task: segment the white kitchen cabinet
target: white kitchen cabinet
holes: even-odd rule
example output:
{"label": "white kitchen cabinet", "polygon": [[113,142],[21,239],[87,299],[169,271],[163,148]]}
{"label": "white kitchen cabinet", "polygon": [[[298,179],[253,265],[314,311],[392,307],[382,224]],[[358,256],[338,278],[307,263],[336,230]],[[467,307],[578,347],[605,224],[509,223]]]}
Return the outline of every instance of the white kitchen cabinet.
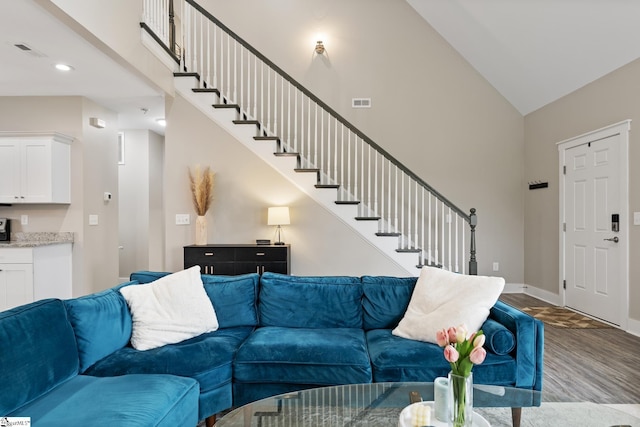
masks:
{"label": "white kitchen cabinet", "polygon": [[0,203],[10,204],[31,203],[70,203],[70,152],[72,138],[58,133],[32,133],[0,132]]}
{"label": "white kitchen cabinet", "polygon": [[0,311],[8,309],[31,302],[46,298],[69,299],[72,295],[72,243],[61,243],[32,247],[14,247],[0,248]]}

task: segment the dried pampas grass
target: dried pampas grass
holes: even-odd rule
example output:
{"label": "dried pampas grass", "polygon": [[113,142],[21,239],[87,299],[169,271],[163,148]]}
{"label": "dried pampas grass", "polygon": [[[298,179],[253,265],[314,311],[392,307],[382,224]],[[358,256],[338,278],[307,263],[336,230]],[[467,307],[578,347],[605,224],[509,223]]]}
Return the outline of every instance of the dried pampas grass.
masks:
{"label": "dried pampas grass", "polygon": [[204,216],[210,207],[213,197],[214,174],[209,167],[205,167],[202,171],[200,165],[196,165],[194,173],[189,170],[190,183],[193,203],[198,216]]}

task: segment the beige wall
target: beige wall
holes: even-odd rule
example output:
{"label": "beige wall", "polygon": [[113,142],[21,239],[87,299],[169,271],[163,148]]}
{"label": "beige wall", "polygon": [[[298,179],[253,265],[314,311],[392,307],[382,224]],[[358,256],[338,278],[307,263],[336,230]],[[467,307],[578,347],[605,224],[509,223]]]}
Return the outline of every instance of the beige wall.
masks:
{"label": "beige wall", "polygon": [[[458,54],[403,0],[372,1],[368,0],[280,1],[245,0],[241,1],[207,0],[202,3],[211,13],[335,109],[408,167],[466,211],[473,207],[478,209],[478,259],[480,274],[496,274],[491,271],[492,261],[499,261],[501,268],[498,273],[512,283],[524,283],[524,258],[523,254],[524,238],[524,142],[523,117]],[[327,57],[313,58],[313,49],[318,33],[324,33]],[[352,97],[372,97],[372,109],[351,110]]]}
{"label": "beige wall", "polygon": [[[292,223],[284,229],[284,241],[291,244],[291,274],[311,275],[336,274],[360,275],[369,274],[406,275],[406,273],[357,235],[349,228],[304,194],[278,173],[181,97],[177,97],[167,109],[168,124],[165,136],[165,209],[166,217],[167,269],[174,271],[183,267],[183,246],[195,243],[195,211],[192,204],[187,170],[197,165],[208,166],[215,172],[214,200],[208,215],[208,243],[227,243],[254,244],[256,239],[274,239],[275,228],[267,225],[267,207],[289,205]],[[175,214],[191,214],[191,226],[175,225]]]}
{"label": "beige wall", "polygon": [[549,189],[526,192],[525,199],[525,283],[555,294],[559,294],[559,187],[557,142],[628,119],[632,119],[629,148],[629,223],[621,225],[630,229],[630,275],[629,311],[631,319],[640,319],[640,267],[636,261],[640,255],[640,227],[632,225],[632,212],[640,210],[640,170],[637,166],[640,155],[640,138],[636,128],[640,122],[640,87],[637,80],[640,75],[640,59],[627,65],[561,99],[525,116],[525,180],[549,180]]}
{"label": "beige wall", "polygon": [[[503,275],[511,284],[524,282],[523,118],[403,0],[373,1],[366,0],[338,1],[265,2],[258,0],[227,1],[210,0],[203,3],[217,17],[357,126],[384,148],[466,211],[473,207],[478,209],[479,223],[477,232],[479,273]],[[169,73],[139,43],[140,1],[119,0],[111,2],[60,0],[37,0],[54,11],[58,8],[81,24],[69,23],[109,54],[116,52],[166,91]],[[168,187],[192,160],[174,163],[172,148],[167,148],[165,179],[167,184],[166,223],[170,225],[176,212],[175,199]],[[180,245],[191,238],[187,230],[167,225],[167,268],[176,268]],[[244,210],[245,200],[236,205],[225,204],[225,210],[234,205],[228,218],[259,223],[253,210]],[[319,32],[323,34],[328,56],[313,60],[312,51]],[[373,109],[351,110],[351,97],[372,97]],[[253,241],[260,232],[250,228],[224,240]],[[297,270],[302,274],[324,274],[335,272],[336,268],[328,263],[307,270]],[[372,271],[377,265],[356,255],[350,260],[352,265],[364,262],[360,269]],[[331,247],[333,241],[322,235],[312,244]],[[273,203],[264,199],[264,194],[247,194],[255,203]],[[184,135],[172,134],[173,141],[191,139],[193,132],[185,131]],[[501,268],[497,274],[490,270],[493,261],[499,261]],[[332,228],[340,229],[343,224],[332,220]],[[301,235],[312,233],[312,229],[300,229]],[[241,160],[233,170],[244,170]],[[245,180],[239,175],[228,181]],[[214,225],[213,234],[222,229]],[[296,233],[293,224],[288,233]]]}
{"label": "beige wall", "polygon": [[[34,132],[54,131],[74,137],[71,149],[71,205],[14,205],[10,207],[0,207],[1,214],[15,220],[13,231],[35,232],[39,231],[74,232],[73,259],[73,295],[81,295],[113,286],[117,281],[117,231],[118,223],[117,208],[116,130],[112,127],[97,129],[89,126],[89,117],[98,117],[110,124],[118,122],[115,114],[84,98],[78,97],[0,97],[0,130]],[[116,196],[115,200],[106,205],[103,201],[103,191],[111,191]],[[98,214],[99,226],[88,226],[88,214]],[[29,215],[29,225],[21,226],[19,220],[22,214]]]}

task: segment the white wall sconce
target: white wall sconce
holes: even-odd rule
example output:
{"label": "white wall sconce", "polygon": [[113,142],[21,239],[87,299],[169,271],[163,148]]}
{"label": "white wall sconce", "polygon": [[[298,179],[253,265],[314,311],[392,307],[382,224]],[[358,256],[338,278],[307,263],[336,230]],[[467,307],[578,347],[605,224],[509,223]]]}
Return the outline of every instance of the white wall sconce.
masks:
{"label": "white wall sconce", "polygon": [[323,55],[325,52],[325,47],[322,40],[318,40],[316,43],[315,49],[314,49],[316,54],[321,55]]}
{"label": "white wall sconce", "polygon": [[289,207],[268,207],[268,225],[276,225],[277,227],[276,231],[277,241],[273,244],[278,245],[283,245],[284,243],[282,240],[282,225],[289,225],[290,223]]}

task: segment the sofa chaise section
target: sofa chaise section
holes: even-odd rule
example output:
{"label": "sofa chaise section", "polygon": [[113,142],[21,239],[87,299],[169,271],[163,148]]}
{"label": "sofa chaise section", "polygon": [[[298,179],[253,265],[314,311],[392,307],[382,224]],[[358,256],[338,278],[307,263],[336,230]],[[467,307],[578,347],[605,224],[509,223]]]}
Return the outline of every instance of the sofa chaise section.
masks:
{"label": "sofa chaise section", "polygon": [[192,426],[197,423],[198,383],[192,379],[168,375],[123,376],[110,378],[100,378],[79,374],[80,361],[76,345],[76,339],[63,302],[55,299],[43,300],[0,313],[0,341],[3,345],[0,375],[2,382],[0,389],[0,416],[17,417],[30,417],[33,426],[81,426],[93,424],[127,426]]}
{"label": "sofa chaise section", "polygon": [[128,344],[131,332],[131,317],[125,299],[118,291],[121,287],[139,283],[150,283],[170,273],[142,271],[131,274],[131,282],[103,292],[65,301],[71,313],[82,311],[74,325],[75,331],[86,330],[82,340],[81,354],[97,354],[96,348],[105,347],[104,329],[110,327],[102,323],[111,319],[124,319],[125,326],[115,328],[123,334],[110,334],[113,344],[107,352],[83,363],[84,374],[101,377],[109,377],[133,374],[168,374],[192,378],[198,381],[200,392],[198,410],[198,419],[206,419],[232,406],[232,363],[238,348],[249,337],[257,323],[255,304],[259,276],[255,274],[228,277],[202,275],[205,290],[212,301],[219,323],[219,329],[181,342],[143,351],[136,350]]}

